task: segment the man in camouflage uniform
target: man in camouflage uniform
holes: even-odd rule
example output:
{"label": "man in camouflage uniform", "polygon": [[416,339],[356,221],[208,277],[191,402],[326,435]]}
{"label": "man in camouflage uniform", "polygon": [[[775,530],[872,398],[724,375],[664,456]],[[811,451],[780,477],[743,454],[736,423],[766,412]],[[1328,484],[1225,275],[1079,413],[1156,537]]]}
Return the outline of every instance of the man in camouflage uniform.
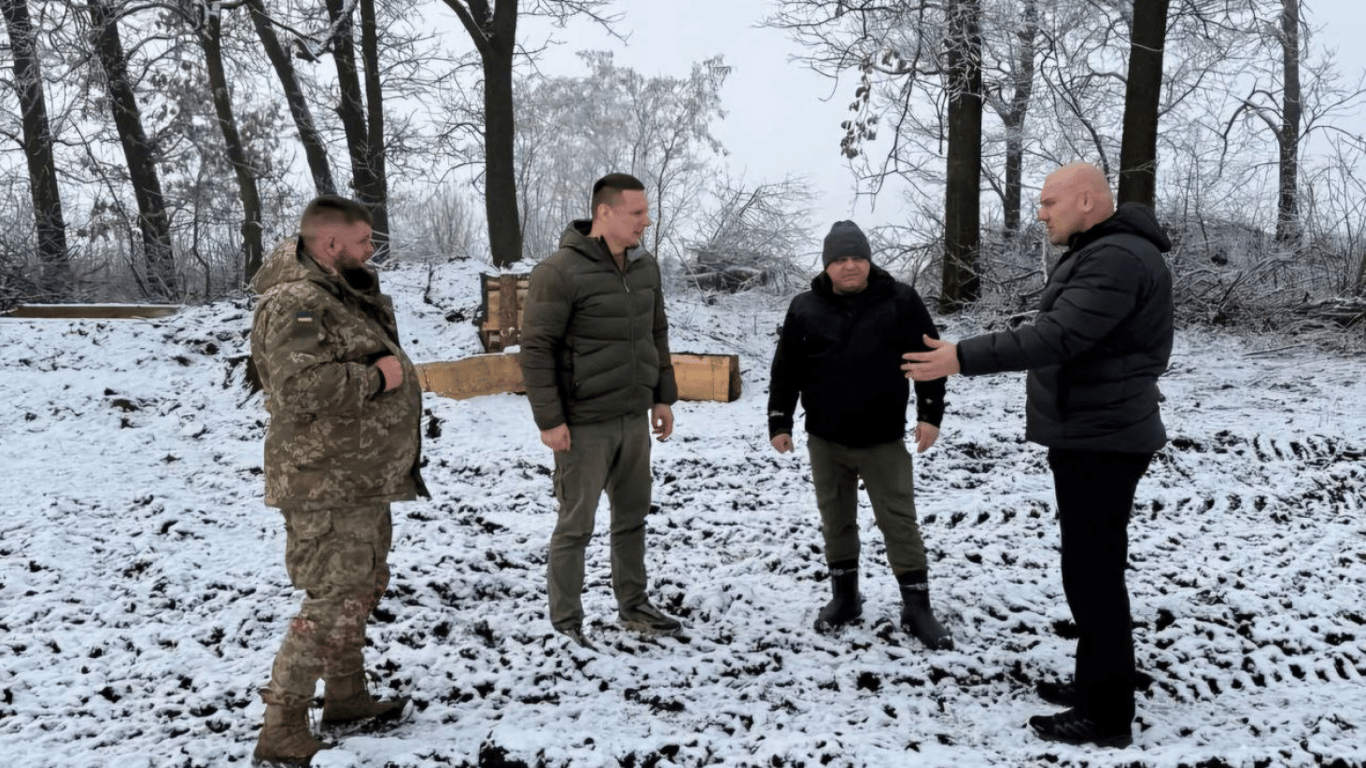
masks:
{"label": "man in camouflage uniform", "polygon": [[282,511],[287,533],[285,560],[290,580],[306,594],[274,661],[270,684],[260,692],[268,707],[255,751],[257,760],[296,764],[305,763],[324,745],[311,735],[307,715],[318,679],[325,681],[324,726],[400,716],[407,699],[377,701],[366,690],[362,652],[366,622],[390,580],[387,559],[392,537],[390,503],[427,494],[419,473],[421,392],[413,365],[400,347],[391,300],[379,290],[378,276],[366,263],[373,254],[371,215],[360,203],[331,195],[312,200],[302,216],[300,234],[277,247],[251,284],[260,297],[254,316],[250,346],[270,416],[265,445],[266,503]]}

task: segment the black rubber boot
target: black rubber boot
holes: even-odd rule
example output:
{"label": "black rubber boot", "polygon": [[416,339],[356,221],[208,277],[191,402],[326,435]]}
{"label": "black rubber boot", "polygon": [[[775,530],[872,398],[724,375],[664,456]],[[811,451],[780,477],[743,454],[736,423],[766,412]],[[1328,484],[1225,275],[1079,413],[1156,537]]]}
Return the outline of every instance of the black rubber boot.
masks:
{"label": "black rubber boot", "polygon": [[858,560],[848,560],[829,564],[830,581],[832,585],[833,599],[820,610],[815,625],[815,630],[820,633],[827,633],[859,618],[862,613],[862,604],[858,586]]}
{"label": "black rubber boot", "polygon": [[951,635],[939,622],[934,615],[930,602],[926,571],[909,571],[896,576],[903,600],[903,607],[900,620],[901,628],[921,641],[927,648],[935,650],[953,650],[954,644]]}

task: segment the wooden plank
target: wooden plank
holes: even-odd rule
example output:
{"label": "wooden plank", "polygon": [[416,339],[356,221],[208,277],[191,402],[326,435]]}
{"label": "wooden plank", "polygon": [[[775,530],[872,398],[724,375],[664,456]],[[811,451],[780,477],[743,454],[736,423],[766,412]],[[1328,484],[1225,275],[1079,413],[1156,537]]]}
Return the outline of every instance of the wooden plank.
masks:
{"label": "wooden plank", "polygon": [[90,304],[33,304],[18,306],[5,313],[7,317],[21,319],[145,319],[166,317],[177,313],[181,307],[177,305]]}
{"label": "wooden plank", "polygon": [[480,275],[482,297],[481,310],[482,315],[478,328],[479,337],[487,352],[496,352],[518,343],[525,299],[529,285],[529,273],[484,273]]}
{"label": "wooden plank", "polygon": [[501,354],[475,355],[458,361],[420,363],[416,365],[420,382],[424,391],[455,399],[462,399],[491,394],[524,392],[521,369],[517,355]]}
{"label": "wooden plank", "polygon": [[[456,399],[503,393],[521,393],[525,391],[518,355],[496,353],[474,356],[460,360],[422,363],[417,365],[420,382],[424,391]],[[672,357],[681,400],[732,402],[740,397],[741,389],[738,355],[711,355],[679,352]]]}
{"label": "wooden plank", "polygon": [[518,292],[518,279],[516,275],[503,274],[500,281],[499,294],[499,339],[501,347],[505,349],[518,343],[520,335],[520,327],[522,318],[523,294]]}

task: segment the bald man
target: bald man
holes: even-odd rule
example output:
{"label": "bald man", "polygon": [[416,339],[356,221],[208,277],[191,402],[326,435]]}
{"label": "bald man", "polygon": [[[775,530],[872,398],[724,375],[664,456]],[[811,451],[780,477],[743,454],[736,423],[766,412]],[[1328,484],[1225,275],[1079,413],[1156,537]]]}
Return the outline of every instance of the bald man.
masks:
{"label": "bald man", "polygon": [[1079,634],[1072,681],[1038,681],[1037,691],[1044,700],[1069,708],[1058,714],[1031,717],[1030,725],[1043,739],[1074,744],[1129,746],[1134,712],[1134,649],[1125,572],[1127,561],[1127,528],[1137,485],[1154,455],[1166,442],[1157,379],[1167,368],[1173,337],[1171,276],[1162,255],[1171,245],[1150,207],[1126,202],[1117,211],[1104,174],[1095,166],[1075,162],[1050,174],[1041,191],[1038,218],[1045,224],[1051,244],[1067,248],[1049,276],[1034,323],[953,343],[924,338],[931,351],[904,354],[906,376],[920,382],[956,374],[970,375],[1027,370],[1026,439],[1046,447],[1054,480],[1060,527],[1062,583]]}

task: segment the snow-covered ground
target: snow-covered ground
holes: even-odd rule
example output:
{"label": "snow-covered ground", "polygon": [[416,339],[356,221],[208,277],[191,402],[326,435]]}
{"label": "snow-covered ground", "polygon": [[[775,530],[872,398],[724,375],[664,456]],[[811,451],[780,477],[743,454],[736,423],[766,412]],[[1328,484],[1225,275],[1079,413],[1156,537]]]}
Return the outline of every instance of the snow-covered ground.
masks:
{"label": "snow-covered ground", "polygon": [[[1130,574],[1141,668],[1154,679],[1141,696],[1134,747],[1105,751],[1044,744],[1024,726],[1028,716],[1053,709],[1034,698],[1031,681],[1068,672],[1073,642],[1059,582],[1051,484],[1042,449],[1023,442],[1023,386],[1019,374],[953,380],[942,441],[918,460],[919,509],[932,562],[933,599],[959,648],[931,654],[892,628],[899,602],[870,513],[865,514],[865,623],[828,638],[809,629],[828,588],[804,450],[781,457],[768,446],[763,415],[768,364],[786,300],[748,296],[709,304],[673,297],[674,350],[741,354],[745,391],[737,403],[680,403],[675,437],[654,450],[657,512],[650,520],[649,557],[655,600],[687,621],[687,639],[642,639],[616,629],[603,540],[591,545],[585,606],[602,653],[588,653],[553,636],[544,613],[544,552],[553,521],[549,452],[540,445],[523,397],[507,395],[455,401],[427,395],[426,478],[435,498],[397,506],[393,586],[369,632],[381,690],[413,696],[411,716],[387,733],[346,735],[315,766],[935,766],[1366,766],[1366,387],[1363,360],[1338,358],[1292,340],[1181,333],[1165,389],[1171,442],[1139,489]],[[283,530],[277,513],[261,504],[262,403],[241,386],[250,308],[242,300],[195,308],[161,321],[0,321],[0,499],[0,759],[6,766],[215,766],[248,763],[263,706],[256,695],[297,600],[282,569]],[[476,354],[477,266],[456,263],[436,269],[402,265],[384,276],[399,308],[405,345],[419,362]],[[958,319],[944,329],[950,339],[980,330]]]}

